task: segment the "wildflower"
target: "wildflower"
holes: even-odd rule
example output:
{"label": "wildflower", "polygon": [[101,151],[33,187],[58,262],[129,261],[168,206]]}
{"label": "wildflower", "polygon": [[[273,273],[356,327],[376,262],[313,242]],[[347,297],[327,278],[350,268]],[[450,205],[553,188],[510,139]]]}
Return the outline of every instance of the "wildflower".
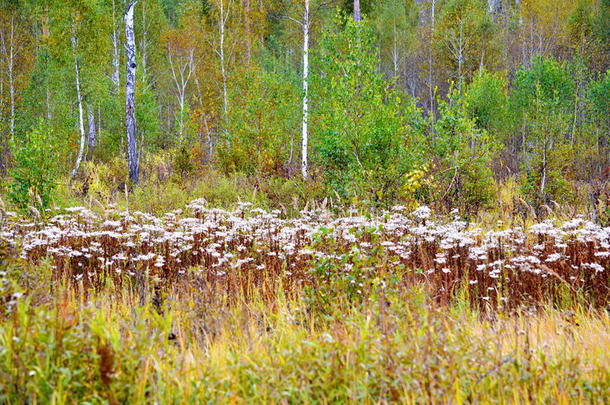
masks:
{"label": "wildflower", "polygon": [[413,212],[413,216],[421,220],[428,219],[431,215],[431,209],[426,206],[421,206]]}

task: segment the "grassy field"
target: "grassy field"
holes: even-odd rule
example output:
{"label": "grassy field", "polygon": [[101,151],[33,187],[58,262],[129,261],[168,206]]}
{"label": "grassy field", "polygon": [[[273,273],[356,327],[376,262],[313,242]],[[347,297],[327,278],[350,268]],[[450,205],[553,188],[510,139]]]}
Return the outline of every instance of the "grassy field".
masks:
{"label": "grassy field", "polygon": [[376,215],[336,216],[322,210],[305,212],[291,219],[242,204],[232,212],[208,208],[204,201],[195,201],[186,208],[160,216],[114,209],[71,208],[44,222],[33,222],[8,214],[2,223],[0,309],[0,403],[35,403],[391,403],[607,403],[610,396],[610,320],[607,303],[610,293],[610,231],[580,218],[524,225],[501,223],[480,226],[453,218],[434,217],[425,207],[412,212],[401,207]]}

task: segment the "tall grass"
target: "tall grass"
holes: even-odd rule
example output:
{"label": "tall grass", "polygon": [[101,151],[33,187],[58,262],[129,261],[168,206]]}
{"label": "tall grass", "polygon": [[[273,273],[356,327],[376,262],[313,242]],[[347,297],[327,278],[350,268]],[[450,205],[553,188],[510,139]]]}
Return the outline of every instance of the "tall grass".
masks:
{"label": "tall grass", "polygon": [[66,290],[44,304],[29,298],[20,299],[11,315],[3,318],[0,333],[0,402],[7,403],[236,403],[353,403],[357,402],[452,403],[497,401],[503,403],[604,403],[610,393],[610,357],[605,349],[610,343],[610,320],[606,314],[584,312],[564,313],[553,310],[487,320],[466,309],[439,310],[422,290],[414,289],[400,293],[379,295],[360,305],[341,299],[333,304],[333,316],[320,317],[306,310],[302,300],[282,298],[280,293],[272,303],[258,298],[222,305],[222,300],[202,306],[182,295],[159,311],[152,303],[140,306],[138,297],[116,296],[110,293],[84,299]]}

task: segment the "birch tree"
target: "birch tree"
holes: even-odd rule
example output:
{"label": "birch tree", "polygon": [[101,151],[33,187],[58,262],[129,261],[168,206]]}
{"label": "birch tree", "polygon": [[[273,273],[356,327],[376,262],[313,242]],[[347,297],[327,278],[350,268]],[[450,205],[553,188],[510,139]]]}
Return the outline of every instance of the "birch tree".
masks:
{"label": "birch tree", "polygon": [[139,181],[139,164],[136,133],[137,127],[135,111],[136,107],[135,101],[136,81],[136,44],[134,28],[134,8],[138,0],[129,0],[128,6],[124,15],[125,25],[126,53],[127,57],[126,76],[126,119],[127,141],[127,155],[129,170],[129,178],[136,185]]}
{"label": "birch tree", "polygon": [[79,118],[78,122],[80,138],[79,149],[74,167],[71,174],[73,178],[75,177],[81,164],[84,153],[86,141],[86,135],[84,127],[83,108],[83,104],[81,86],[78,52],[78,41],[74,28],[74,32],[71,40],[72,42],[72,47],[74,62],[75,80],[77,99]]}
{"label": "birch tree", "polygon": [[226,49],[226,38],[227,24],[231,11],[232,0],[227,0],[227,4],[225,4],[225,0],[220,0],[218,6],[219,10],[218,21],[218,26],[219,44],[216,51],[219,57],[220,69],[222,84],[222,98],[223,117],[226,126],[228,119],[228,99],[227,78],[228,74],[227,72]]}
{"label": "birch tree", "polygon": [[90,152],[95,148],[97,141],[97,130],[96,126],[94,110],[93,106],[90,103],[88,106],[88,123],[89,131],[88,146]]}
{"label": "birch tree", "polygon": [[302,43],[303,50],[302,59],[302,113],[301,117],[302,127],[301,150],[301,175],[305,180],[308,175],[308,144],[309,138],[308,134],[309,112],[309,48],[311,23],[310,16],[310,0],[304,0],[303,7],[303,14],[301,20],[287,16],[286,17],[290,20],[301,26],[303,42]]}
{"label": "birch tree", "polygon": [[178,136],[182,139],[184,135],[184,119],[186,111],[185,107],[187,94],[187,88],[195,71],[197,64],[195,53],[195,44],[189,41],[188,33],[182,30],[175,30],[168,33],[166,37],[166,43],[168,61],[179,107],[178,128]]}
{"label": "birch tree", "polygon": [[23,87],[23,80],[29,69],[29,65],[27,52],[29,45],[30,38],[20,24],[16,16],[16,12],[12,11],[0,16],[0,61],[4,77],[0,78],[1,93],[7,92],[7,96],[0,96],[1,100],[0,103],[7,103],[8,136],[12,139],[15,135],[16,115],[19,88]]}
{"label": "birch tree", "polygon": [[[414,51],[416,40],[416,33],[418,21],[418,14],[413,0],[383,0],[377,4],[374,10],[374,15],[379,37],[379,51],[382,61],[383,67],[389,77],[399,83],[403,83],[407,88],[407,77],[420,72],[410,72],[409,59],[414,57]],[[410,85],[413,91],[414,86]]]}
{"label": "birch tree", "polygon": [[305,6],[302,24],[303,28],[303,102],[302,125],[302,149],[301,172],[304,179],[306,179],[308,175],[308,118],[308,91],[309,69],[309,30],[310,26],[309,19],[309,0],[305,0]]}
{"label": "birch tree", "polygon": [[9,143],[17,138],[21,128],[20,124],[25,95],[29,85],[34,61],[34,47],[33,34],[28,25],[28,19],[22,13],[26,10],[20,2],[0,2],[0,43],[0,174],[6,173],[8,159],[11,154]]}
{"label": "birch tree", "polygon": [[8,45],[4,45],[9,49],[5,52],[7,55],[7,67],[9,90],[10,116],[9,115],[10,129],[9,133],[12,140],[14,136],[15,128],[15,97],[14,70],[15,62],[14,41],[15,21],[14,17],[11,17],[10,22],[10,26],[8,40]]}
{"label": "birch tree", "polygon": [[119,39],[118,30],[116,22],[116,7],[115,0],[112,0],[112,66],[112,74],[111,78],[114,88],[113,86],[114,91],[118,93],[120,86],[120,58]]}
{"label": "birch tree", "polygon": [[358,23],[359,22],[361,21],[361,15],[360,0],[354,0],[353,10],[354,16],[354,21]]}

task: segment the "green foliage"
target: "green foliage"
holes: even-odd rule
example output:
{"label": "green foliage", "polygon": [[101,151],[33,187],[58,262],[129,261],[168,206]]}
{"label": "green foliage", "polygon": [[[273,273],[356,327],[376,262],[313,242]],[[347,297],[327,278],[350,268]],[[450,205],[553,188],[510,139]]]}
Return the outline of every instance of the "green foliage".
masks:
{"label": "green foliage", "polygon": [[324,169],[324,175],[330,189],[345,198],[358,196],[375,204],[388,203],[397,198],[406,174],[417,165],[420,150],[416,132],[408,122],[417,120],[418,111],[410,100],[405,104],[377,70],[378,62],[375,49],[375,37],[368,23],[355,24],[351,19],[344,20],[339,18],[335,23],[334,28],[327,31],[321,40],[314,60],[317,68],[312,82],[313,94],[313,140],[316,159]]}
{"label": "green foliage", "polygon": [[[305,287],[305,301],[311,309],[324,315],[332,315],[336,308],[335,302],[348,302],[356,307],[365,302],[366,298],[376,295],[380,289],[387,293],[393,293],[402,276],[395,272],[381,273],[374,270],[383,250],[377,239],[377,228],[361,229],[353,228],[349,233],[359,240],[367,240],[372,249],[360,249],[355,246],[347,252],[333,257],[325,257],[317,258],[310,263],[309,272],[315,281],[314,285]],[[332,234],[332,230],[328,228],[321,228],[314,236],[313,250],[333,248],[337,243]]]}
{"label": "green foliage", "polygon": [[552,58],[535,57],[532,61],[530,66],[524,66],[516,72],[513,84],[514,88],[512,95],[512,106],[519,112],[523,113],[534,106],[536,99],[540,100],[552,107],[559,108],[569,105],[572,99],[573,95],[574,82],[562,65]]}
{"label": "green foliage", "polygon": [[60,143],[48,127],[42,124],[24,136],[15,140],[12,145],[14,160],[14,166],[9,173],[11,178],[10,191],[10,197],[17,206],[24,211],[32,207],[43,213],[50,205],[59,172],[58,152],[61,148]]}
{"label": "green foliage", "polygon": [[568,148],[574,141],[570,129],[571,110],[573,110],[574,82],[564,67],[551,58],[534,58],[531,67],[524,67],[517,72],[514,85],[515,89],[511,96],[511,104],[518,118],[517,124],[522,132],[522,147],[526,157],[522,162],[526,179],[522,189],[530,203],[537,207],[548,204],[550,200],[565,201],[569,196],[566,186],[566,171]]}
{"label": "green foliage", "polygon": [[478,209],[491,203],[493,196],[493,173],[490,168],[490,161],[498,145],[489,135],[485,129],[478,128],[474,120],[469,117],[467,111],[467,105],[455,90],[448,101],[439,100],[439,118],[430,122],[429,157],[435,164],[435,190],[430,197],[435,201],[439,201],[447,207],[461,207],[465,210]]}
{"label": "green foliage", "polygon": [[492,17],[487,11],[487,2],[483,0],[447,0],[440,9],[437,26],[433,34],[434,42],[429,45],[434,47],[439,58],[439,63],[449,71],[448,81],[455,81],[457,89],[461,92],[463,88],[482,67],[484,62],[488,68],[494,68],[500,59],[501,50],[497,41],[498,33],[498,26],[493,23]]}
{"label": "green foliage", "polygon": [[371,17],[375,24],[376,32],[378,33],[379,43],[380,57],[382,61],[389,65],[387,69],[388,76],[398,83],[401,81],[399,76],[401,71],[404,67],[405,59],[405,55],[412,53],[416,46],[417,41],[418,9],[415,4],[415,0],[382,0],[375,2],[373,13]]}
{"label": "green foliage", "polygon": [[260,175],[277,175],[288,174],[293,166],[298,162],[300,95],[293,77],[280,75],[257,67],[252,67],[244,72],[241,78],[231,88],[231,106],[227,136],[218,146],[218,155],[223,169],[228,172],[241,172]]}
{"label": "green foliage", "polygon": [[465,107],[469,117],[475,121],[478,127],[486,130],[496,139],[500,138],[502,133],[506,131],[507,119],[507,104],[508,100],[507,83],[506,79],[502,75],[487,72],[483,72],[474,78],[465,91],[464,99]]}
{"label": "green foliage", "polygon": [[192,173],[194,167],[189,151],[187,151],[185,147],[182,147],[175,156],[174,163],[175,170],[182,176]]}
{"label": "green foliage", "polygon": [[602,128],[610,129],[610,69],[596,81],[592,81],[589,85],[589,98],[591,102],[593,113],[595,118],[600,121]]}

